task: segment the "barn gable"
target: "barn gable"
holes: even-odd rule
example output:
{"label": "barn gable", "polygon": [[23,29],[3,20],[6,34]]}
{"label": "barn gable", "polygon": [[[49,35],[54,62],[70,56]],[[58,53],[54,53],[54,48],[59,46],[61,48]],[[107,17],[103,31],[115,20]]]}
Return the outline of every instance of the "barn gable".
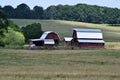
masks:
{"label": "barn gable", "polygon": [[[41,40],[48,39],[60,39],[59,35],[55,32],[51,31],[47,31],[45,32],[44,32],[40,38]],[[51,34],[53,36],[48,36]]]}

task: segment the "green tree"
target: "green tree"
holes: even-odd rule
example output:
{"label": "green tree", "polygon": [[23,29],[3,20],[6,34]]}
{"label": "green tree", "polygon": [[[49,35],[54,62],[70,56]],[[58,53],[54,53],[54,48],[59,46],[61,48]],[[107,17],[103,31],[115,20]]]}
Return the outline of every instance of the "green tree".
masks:
{"label": "green tree", "polygon": [[99,23],[116,24],[120,24],[119,18],[120,14],[120,9],[116,8],[103,7],[95,5],[79,4],[72,6],[68,5],[64,5],[50,6],[46,9],[44,11],[43,8],[39,6],[34,6],[33,10],[31,10],[29,6],[23,3],[19,5],[15,9],[11,6],[6,6],[2,8],[0,5],[0,9],[7,13],[9,17],[10,18],[27,19],[53,19],[68,20],[85,22],[94,23]]}
{"label": "green tree", "polygon": [[3,9],[3,11],[7,14],[9,18],[14,18],[14,14],[15,16],[14,12],[14,8],[11,6],[4,6]]}
{"label": "green tree", "polygon": [[1,11],[0,12],[0,46],[4,46],[4,42],[3,38],[6,36],[4,34],[7,30],[7,28],[9,24],[9,22],[8,22],[6,14]]}
{"label": "green tree", "polygon": [[25,19],[29,19],[31,15],[30,13],[31,13],[30,7],[27,5],[23,3],[19,5],[18,5],[16,9],[15,10],[15,16],[16,18]]}
{"label": "green tree", "polygon": [[23,27],[21,28],[24,35],[26,39],[25,41],[27,42],[29,39],[41,38],[39,37],[41,36],[43,32],[41,28],[41,24],[39,23],[34,23],[30,25],[28,25],[25,27]]}
{"label": "green tree", "polygon": [[35,17],[33,18],[39,19],[43,19],[44,15],[43,16],[44,12],[43,8],[39,6],[36,6],[33,8],[34,14]]}
{"label": "green tree", "polygon": [[45,16],[46,14],[45,18],[50,19],[56,19],[57,11],[56,7],[55,6],[52,6],[48,7],[45,11]]}
{"label": "green tree", "polygon": [[5,44],[8,48],[8,46],[11,47],[15,47],[18,46],[16,47],[20,46],[20,47],[24,45],[25,41],[25,39],[24,35],[20,32],[16,31],[9,27],[8,26],[8,31],[9,32],[5,33]]}

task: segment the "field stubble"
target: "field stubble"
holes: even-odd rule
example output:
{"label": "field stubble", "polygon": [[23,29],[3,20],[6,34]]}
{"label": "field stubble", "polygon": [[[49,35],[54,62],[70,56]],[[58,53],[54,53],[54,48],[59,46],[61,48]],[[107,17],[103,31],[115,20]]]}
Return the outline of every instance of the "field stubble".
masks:
{"label": "field stubble", "polygon": [[111,50],[107,49],[97,50],[24,50],[0,49],[0,80],[119,80],[120,78],[120,68],[119,70],[120,64],[120,50]]}

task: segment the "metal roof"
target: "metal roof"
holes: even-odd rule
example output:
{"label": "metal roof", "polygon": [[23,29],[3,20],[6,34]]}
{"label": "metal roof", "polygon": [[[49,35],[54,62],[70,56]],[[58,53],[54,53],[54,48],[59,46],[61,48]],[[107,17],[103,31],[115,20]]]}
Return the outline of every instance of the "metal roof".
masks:
{"label": "metal roof", "polygon": [[47,36],[49,33],[53,33],[57,34],[58,37],[60,38],[58,34],[56,32],[51,31],[48,31],[44,32],[40,38],[42,40],[44,40]]}
{"label": "metal roof", "polygon": [[31,41],[43,41],[40,39],[28,39]]}
{"label": "metal roof", "polygon": [[31,41],[41,41],[45,39],[49,33],[53,33],[57,34],[58,38],[60,36],[55,32],[51,31],[47,31],[45,32],[44,32],[40,38],[41,39],[28,39]]}
{"label": "metal roof", "polygon": [[84,32],[77,32],[77,38],[81,38],[90,39],[103,39],[102,33],[90,33],[86,32],[88,33]]}
{"label": "metal roof", "polygon": [[44,44],[55,44],[54,40],[52,39],[44,39]]}
{"label": "metal roof", "polygon": [[103,40],[90,40],[78,39],[78,42],[81,43],[105,43],[105,41]]}
{"label": "metal roof", "polygon": [[39,38],[42,40],[44,40],[47,36],[48,34],[47,33],[43,33],[41,37]]}
{"label": "metal roof", "polygon": [[74,38],[70,37],[64,37],[64,40],[66,41],[70,41]]}
{"label": "metal roof", "polygon": [[101,33],[101,30],[99,29],[91,29],[79,28],[74,28],[72,29],[78,32],[91,32],[94,33],[92,32],[97,33]]}

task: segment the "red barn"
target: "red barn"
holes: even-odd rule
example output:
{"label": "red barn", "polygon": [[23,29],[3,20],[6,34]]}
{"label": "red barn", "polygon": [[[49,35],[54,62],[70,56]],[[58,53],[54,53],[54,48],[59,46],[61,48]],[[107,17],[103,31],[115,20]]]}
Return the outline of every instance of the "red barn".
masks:
{"label": "red barn", "polygon": [[55,45],[59,45],[60,39],[59,35],[55,32],[51,31],[46,31],[48,32],[44,32],[41,37],[40,39],[42,40],[47,39],[53,39],[55,41]]}
{"label": "red barn", "polygon": [[73,44],[80,47],[89,47],[100,48],[104,48],[104,43],[105,43],[103,39],[102,33],[100,29],[88,29],[78,28],[74,28],[73,31],[73,39],[72,44]]}
{"label": "red barn", "polygon": [[64,37],[64,43],[63,41],[64,46],[67,46],[71,45],[71,42],[73,38],[71,37]]}
{"label": "red barn", "polygon": [[51,31],[46,31],[48,32],[44,32],[40,38],[41,39],[30,39],[29,42],[30,46],[32,44],[30,43],[35,44],[35,46],[50,46],[59,45],[60,39],[59,35],[55,32]]}

